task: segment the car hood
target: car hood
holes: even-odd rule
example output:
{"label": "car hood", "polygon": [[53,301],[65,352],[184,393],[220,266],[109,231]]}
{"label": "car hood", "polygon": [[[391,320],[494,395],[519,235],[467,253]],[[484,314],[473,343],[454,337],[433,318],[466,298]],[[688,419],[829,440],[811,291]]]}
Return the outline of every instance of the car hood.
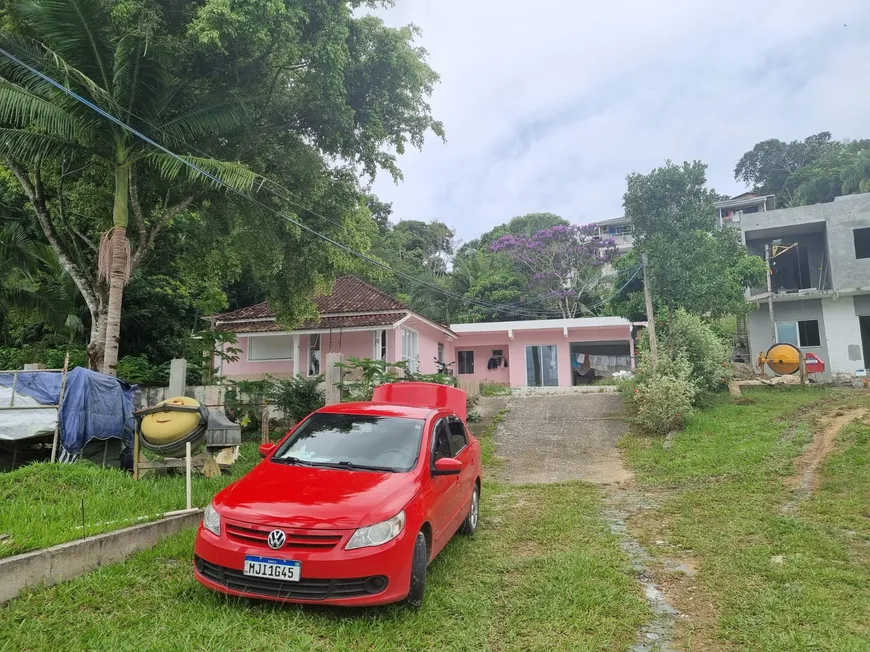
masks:
{"label": "car hood", "polygon": [[389,519],[400,511],[411,501],[419,488],[413,473],[388,473],[321,468],[298,465],[277,464],[267,460],[257,465],[250,473],[218,494],[213,503],[222,517],[253,524],[272,525],[305,529],[354,529]]}

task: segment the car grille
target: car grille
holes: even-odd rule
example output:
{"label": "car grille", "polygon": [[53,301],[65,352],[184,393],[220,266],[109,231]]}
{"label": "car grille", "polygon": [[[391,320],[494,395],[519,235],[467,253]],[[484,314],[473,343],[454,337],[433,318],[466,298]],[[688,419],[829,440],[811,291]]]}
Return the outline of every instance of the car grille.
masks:
{"label": "car grille", "polygon": [[242,526],[236,524],[226,523],[226,531],[228,538],[244,543],[258,545],[268,549],[267,539],[270,532],[276,529],[282,529],[286,536],[285,549],[298,550],[308,550],[327,551],[332,549],[342,541],[342,534],[319,534],[301,533],[297,531],[265,526],[259,527]]}
{"label": "car grille", "polygon": [[273,579],[247,576],[241,571],[220,566],[206,561],[199,557],[195,557],[195,565],[200,574],[210,581],[232,590],[254,595],[287,599],[316,601],[320,600],[374,595],[382,592],[386,589],[388,582],[386,577],[382,576],[348,579],[301,579],[297,582],[282,581]]}

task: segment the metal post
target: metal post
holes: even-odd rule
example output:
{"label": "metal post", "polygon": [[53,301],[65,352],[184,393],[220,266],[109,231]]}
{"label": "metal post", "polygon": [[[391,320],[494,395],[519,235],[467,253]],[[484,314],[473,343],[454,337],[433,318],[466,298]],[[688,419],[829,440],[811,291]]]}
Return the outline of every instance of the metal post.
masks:
{"label": "metal post", "polygon": [[769,315],[770,321],[771,343],[772,345],[777,343],[776,328],[775,322],[773,300],[771,260],[771,246],[765,243],[765,256],[767,272],[767,286]]}
{"label": "metal post", "polygon": [[650,349],[653,373],[656,373],[658,368],[658,358],[657,343],[655,327],[655,319],[653,309],[652,295],[648,272],[648,259],[646,254],[642,254],[644,291],[648,323],[648,327],[650,342]]}
{"label": "metal post", "polygon": [[[57,458],[57,451],[59,443],[61,416],[61,412],[65,391],[65,385],[68,371],[69,359],[69,352],[67,352],[65,356],[62,372],[61,385],[58,402],[57,423],[54,432],[51,457],[51,463],[55,463]],[[104,457],[104,466],[105,464],[105,455]]]}
{"label": "metal post", "polygon": [[191,457],[192,453],[191,448],[191,444],[188,440],[186,443],[186,507],[189,511],[192,506],[192,494],[191,477],[192,461]]}

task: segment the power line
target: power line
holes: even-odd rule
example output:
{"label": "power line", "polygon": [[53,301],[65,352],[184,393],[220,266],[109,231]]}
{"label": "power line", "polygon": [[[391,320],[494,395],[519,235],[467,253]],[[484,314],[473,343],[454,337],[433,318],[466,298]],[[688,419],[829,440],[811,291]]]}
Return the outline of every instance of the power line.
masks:
{"label": "power line", "polygon": [[[182,164],[198,172],[218,185],[258,205],[262,208],[293,224],[304,231],[329,243],[346,252],[412,283],[426,287],[445,296],[474,305],[511,314],[530,316],[535,318],[561,316],[561,312],[553,310],[543,311],[505,304],[498,304],[478,299],[467,297],[393,269],[390,265],[356,250],[284,214],[258,199],[235,188],[210,172],[176,154],[158,142],[88,100],[0,47],[0,53],[12,61],[138,138],[173,158]],[[345,227],[294,200],[278,195],[285,201],[325,221]],[[259,178],[283,189],[280,184],[257,174]],[[149,125],[158,130],[161,128]],[[596,305],[604,305],[605,301]],[[285,188],[288,193],[293,193]]]}

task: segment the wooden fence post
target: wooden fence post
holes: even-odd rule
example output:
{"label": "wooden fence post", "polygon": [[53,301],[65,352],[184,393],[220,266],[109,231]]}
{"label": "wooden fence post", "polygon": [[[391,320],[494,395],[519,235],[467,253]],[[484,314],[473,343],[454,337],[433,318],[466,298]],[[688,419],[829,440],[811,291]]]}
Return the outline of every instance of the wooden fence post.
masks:
{"label": "wooden fence post", "polygon": [[326,357],[325,376],[325,402],[327,406],[341,402],[341,382],[343,369],[337,365],[342,362],[342,353],[328,353]]}

